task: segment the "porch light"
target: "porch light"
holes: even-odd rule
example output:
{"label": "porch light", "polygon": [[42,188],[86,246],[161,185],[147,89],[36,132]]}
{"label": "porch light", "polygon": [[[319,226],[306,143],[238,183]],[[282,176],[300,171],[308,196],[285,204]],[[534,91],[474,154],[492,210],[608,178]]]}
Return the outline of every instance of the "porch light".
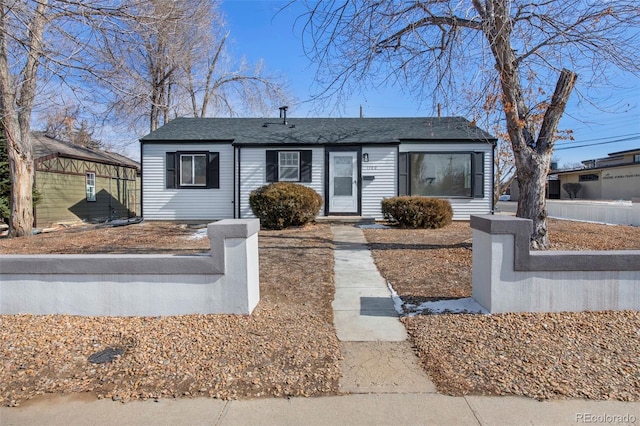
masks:
{"label": "porch light", "polygon": [[363,162],[367,162],[369,161],[369,157],[368,153],[363,153],[362,157],[363,161]]}

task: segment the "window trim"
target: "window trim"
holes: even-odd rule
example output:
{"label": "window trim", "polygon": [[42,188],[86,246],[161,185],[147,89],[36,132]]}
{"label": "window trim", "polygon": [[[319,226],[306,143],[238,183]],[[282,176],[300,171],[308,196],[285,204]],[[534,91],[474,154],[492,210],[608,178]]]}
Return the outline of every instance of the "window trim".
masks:
{"label": "window trim", "polygon": [[[97,202],[96,183],[96,172],[85,172],[85,197],[87,202]],[[90,175],[93,182],[92,186],[90,183]],[[90,196],[89,188],[93,189]]]}
{"label": "window trim", "polygon": [[[179,179],[178,186],[182,188],[189,188],[196,187],[200,188],[207,187],[208,161],[208,152],[190,153],[184,152],[182,153],[178,153],[179,175]],[[203,157],[205,161],[204,174],[204,183],[196,183],[196,175],[195,158],[197,157]],[[195,183],[184,183],[183,176],[183,158],[191,156],[191,181]]]}
{"label": "window trim", "polygon": [[640,154],[634,154],[633,158],[633,162],[636,163],[640,163]]}
{"label": "window trim", "polygon": [[585,174],[579,174],[578,177],[578,182],[594,182],[599,181],[599,174],[595,173],[589,173]]}
{"label": "window trim", "polygon": [[[300,182],[301,170],[301,156],[300,151],[285,150],[287,151],[278,151],[278,181],[295,182]],[[292,169],[294,166],[296,169],[296,178],[283,178],[282,173],[282,168],[288,168]],[[291,155],[295,153],[296,159],[296,165],[283,165],[283,155]]]}
{"label": "window trim", "polygon": [[268,183],[278,182],[280,177],[280,157],[279,153],[284,152],[298,152],[298,180],[287,180],[285,181],[304,183],[309,183],[313,181],[313,150],[309,149],[265,149],[265,182]]}
{"label": "window trim", "polygon": [[[165,189],[170,189],[174,190],[179,189],[220,189],[220,152],[214,151],[167,151],[165,154],[165,168],[164,172],[165,182]],[[205,184],[182,184],[182,156],[195,156],[200,155],[205,156],[206,161],[205,172]]]}

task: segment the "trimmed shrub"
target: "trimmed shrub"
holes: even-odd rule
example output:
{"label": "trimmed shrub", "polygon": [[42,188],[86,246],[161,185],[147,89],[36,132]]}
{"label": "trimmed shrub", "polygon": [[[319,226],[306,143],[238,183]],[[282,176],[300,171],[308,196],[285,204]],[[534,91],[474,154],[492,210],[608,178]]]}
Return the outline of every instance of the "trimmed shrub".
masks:
{"label": "trimmed shrub", "polygon": [[321,196],[313,189],[302,185],[289,182],[277,182],[260,187],[250,193],[249,203],[256,217],[260,219],[262,227],[269,229],[283,229],[292,226],[301,226],[314,219],[319,213],[323,201]]}
{"label": "trimmed shrub", "polygon": [[581,183],[573,182],[570,182],[562,184],[562,188],[566,191],[570,198],[570,199],[574,199],[577,198],[578,194],[582,188],[582,184]]}
{"label": "trimmed shrub", "polygon": [[447,226],[452,222],[453,212],[450,202],[447,200],[417,196],[400,196],[382,200],[382,212],[385,219],[397,222],[400,226],[410,228],[441,228]]}

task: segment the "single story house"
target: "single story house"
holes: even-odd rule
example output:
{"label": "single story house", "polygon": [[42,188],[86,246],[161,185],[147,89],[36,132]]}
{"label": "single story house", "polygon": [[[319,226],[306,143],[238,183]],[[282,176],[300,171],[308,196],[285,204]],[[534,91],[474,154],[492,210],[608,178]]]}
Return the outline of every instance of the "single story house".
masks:
{"label": "single story house", "polygon": [[581,187],[577,197],[581,199],[604,200],[630,200],[634,198],[640,198],[640,148],[610,153],[606,157],[582,161],[584,167],[577,169],[554,171],[550,172],[558,178],[562,199],[570,199],[569,195],[562,188],[563,183],[580,183]]}
{"label": "single story house", "polygon": [[35,226],[42,228],[60,224],[67,224],[81,222],[96,222],[122,218],[135,217],[140,210],[140,164],[122,155],[97,149],[91,149],[49,137],[40,132],[33,132],[32,137],[35,171],[35,187],[41,197],[34,207]]}
{"label": "single story house", "polygon": [[446,198],[452,203],[455,220],[468,220],[471,214],[486,214],[492,210],[493,149],[496,139],[467,120],[459,117],[425,118],[287,118],[281,109],[281,119],[247,118],[176,118],[141,139],[142,185],[142,214],[145,220],[171,220],[202,221],[226,218],[254,218],[249,202],[250,193],[260,186],[277,181],[297,182],[315,189],[325,200],[320,216],[337,216],[350,215],[382,219],[381,199],[406,194]]}

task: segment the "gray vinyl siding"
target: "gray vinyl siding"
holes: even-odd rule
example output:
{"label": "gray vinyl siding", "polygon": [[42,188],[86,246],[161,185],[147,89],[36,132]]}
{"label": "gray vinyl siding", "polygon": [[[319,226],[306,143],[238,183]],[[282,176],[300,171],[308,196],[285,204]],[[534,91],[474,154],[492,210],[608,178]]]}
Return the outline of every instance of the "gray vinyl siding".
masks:
{"label": "gray vinyl siding", "polygon": [[[365,146],[362,147],[362,152],[368,154],[369,162],[362,162],[361,178],[362,188],[362,201],[361,209],[363,217],[373,217],[377,219],[382,219],[381,206],[382,199],[392,197],[397,194],[397,145],[393,146]],[[374,176],[374,180],[364,180],[364,176]]]}
{"label": "gray vinyl siding", "polygon": [[[143,215],[146,220],[170,220],[207,221],[234,217],[234,172],[233,149],[231,144],[179,143],[172,144],[164,143],[144,143],[142,152],[143,196]],[[220,156],[220,189],[180,189],[167,189],[165,185],[166,153],[177,151],[201,151],[218,152]]]}
{"label": "gray vinyl siding", "polygon": [[454,213],[453,220],[470,220],[470,215],[485,214],[491,213],[492,207],[492,182],[493,178],[492,169],[492,145],[487,143],[402,143],[399,148],[400,152],[484,152],[484,198],[449,198]]}
{"label": "gray vinyl siding", "polygon": [[[300,183],[316,190],[324,199],[324,147],[303,147],[288,146],[284,147],[246,147],[240,148],[240,218],[255,218],[249,204],[249,196],[252,191],[266,184],[266,150],[312,150],[312,181],[307,183]],[[322,209],[318,215],[324,214]]]}

